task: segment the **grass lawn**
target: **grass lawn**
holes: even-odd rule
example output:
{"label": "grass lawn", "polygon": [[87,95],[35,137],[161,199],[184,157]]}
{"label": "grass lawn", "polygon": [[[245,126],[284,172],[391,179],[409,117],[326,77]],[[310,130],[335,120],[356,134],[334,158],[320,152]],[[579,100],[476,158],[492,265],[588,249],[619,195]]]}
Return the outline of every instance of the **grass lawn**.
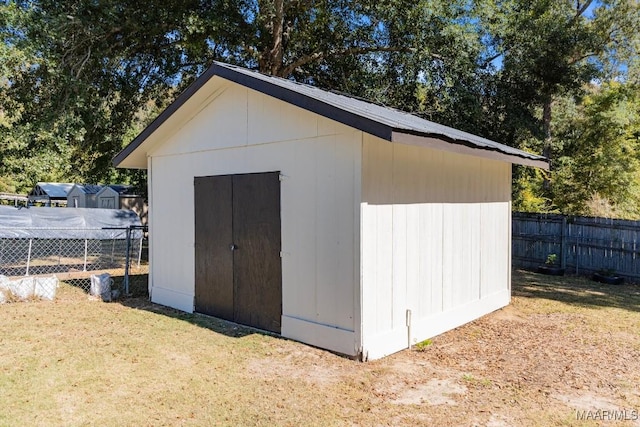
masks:
{"label": "grass lawn", "polygon": [[[109,426],[214,425],[297,425],[466,426],[640,425],[640,389],[640,286],[604,286],[583,278],[561,278],[514,271],[512,305],[433,339],[418,349],[403,351],[379,361],[360,363],[320,350],[203,316],[185,314],[135,298],[116,303],[89,301],[83,292],[71,286],[61,286],[56,301],[0,304],[0,425],[18,426],[85,425]],[[627,421],[611,422],[596,418],[609,414],[628,417]],[[593,418],[579,421],[579,414]]]}

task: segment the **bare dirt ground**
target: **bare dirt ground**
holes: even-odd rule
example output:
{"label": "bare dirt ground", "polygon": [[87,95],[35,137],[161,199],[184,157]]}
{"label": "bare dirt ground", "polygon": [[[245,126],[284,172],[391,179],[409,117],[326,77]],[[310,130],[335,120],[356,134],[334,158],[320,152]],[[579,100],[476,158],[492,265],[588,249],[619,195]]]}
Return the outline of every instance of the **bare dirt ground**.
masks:
{"label": "bare dirt ground", "polygon": [[[634,285],[611,287],[599,285],[583,278],[554,278],[518,271],[514,276],[514,297],[510,306],[433,339],[431,344],[419,350],[403,351],[382,360],[365,364],[365,381],[372,395],[366,406],[374,413],[380,411],[380,425],[483,425],[487,426],[556,425],[640,425],[640,288]],[[252,374],[264,377],[301,377],[315,386],[353,379],[348,365],[343,372],[325,362],[326,354],[313,352],[253,361]],[[389,405],[397,407],[395,415],[389,418]]]}
{"label": "bare dirt ground", "polygon": [[207,425],[487,426],[640,425],[640,287],[634,285],[606,286],[581,278],[557,278],[516,271],[513,278],[512,305],[433,339],[419,350],[406,350],[380,360],[363,363],[204,316],[183,314],[136,298],[119,304],[87,302],[83,296],[66,290],[55,303],[4,304],[0,310],[0,425]]}
{"label": "bare dirt ground", "polygon": [[[498,426],[525,425],[570,425],[607,423],[611,420],[624,421],[631,425],[640,425],[640,288],[635,286],[609,287],[599,285],[582,278],[553,278],[519,271],[514,276],[514,297],[511,305],[479,320],[433,339],[432,344],[420,350],[404,351],[383,360],[366,364],[373,397],[369,403],[375,412],[375,406],[389,404],[405,407],[389,424],[478,425]],[[312,361],[300,362],[314,356],[297,354],[292,365],[280,357],[254,362],[254,374],[265,372],[278,376],[301,377],[316,385],[340,381],[341,374],[331,367]],[[272,367],[265,371],[265,365]]]}

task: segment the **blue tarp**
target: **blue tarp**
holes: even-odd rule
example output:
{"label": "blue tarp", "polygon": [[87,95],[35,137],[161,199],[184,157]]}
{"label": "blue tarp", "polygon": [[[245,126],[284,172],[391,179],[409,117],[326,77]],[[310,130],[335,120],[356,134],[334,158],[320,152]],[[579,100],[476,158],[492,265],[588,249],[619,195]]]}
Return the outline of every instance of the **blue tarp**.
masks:
{"label": "blue tarp", "polygon": [[[126,227],[141,227],[140,219],[135,212],[128,210],[83,208],[22,207],[0,206],[0,238],[66,239],[94,239],[101,240],[126,238]],[[142,238],[142,230],[138,228],[133,228],[131,234],[132,238]]]}

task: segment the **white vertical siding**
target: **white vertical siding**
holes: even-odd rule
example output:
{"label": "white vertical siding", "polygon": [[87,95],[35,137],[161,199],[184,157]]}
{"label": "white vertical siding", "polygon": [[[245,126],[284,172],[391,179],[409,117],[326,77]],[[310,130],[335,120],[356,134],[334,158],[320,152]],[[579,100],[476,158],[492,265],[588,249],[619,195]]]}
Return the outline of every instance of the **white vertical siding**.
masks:
{"label": "white vertical siding", "polygon": [[464,323],[507,304],[509,300],[509,231],[511,176],[508,163],[406,145],[390,143],[365,134],[363,146],[361,221],[362,237],[361,257],[363,316],[363,346],[368,358],[377,358],[407,347],[406,311],[411,309],[413,342],[420,341]]}
{"label": "white vertical siding", "polygon": [[393,193],[391,184],[393,179],[393,170],[389,161],[385,167],[380,167],[383,159],[390,159],[393,153],[391,144],[368,144],[369,135],[364,136],[362,171],[362,196],[364,201],[365,195],[370,195],[373,203],[380,202],[375,209],[368,209],[364,206],[361,207],[361,235],[362,313],[363,335],[366,336],[370,331],[381,332],[391,329],[393,316],[392,311],[392,285],[393,281],[392,262],[393,228],[392,217],[393,205],[392,201]]}
{"label": "white vertical siding", "polygon": [[152,212],[153,254],[152,267],[153,281],[152,298],[156,302],[188,311],[193,311],[194,279],[194,177],[215,175],[278,171],[282,174],[281,199],[283,290],[282,335],[315,345],[348,354],[355,354],[359,347],[359,294],[356,286],[359,282],[359,212],[362,133],[235,84],[224,84],[195,117],[150,153],[153,165]]}
{"label": "white vertical siding", "polygon": [[505,231],[505,227],[511,227],[511,220],[510,209],[508,210],[499,204],[484,204],[481,208],[481,220],[484,226],[480,229],[481,249],[481,290],[482,294],[499,292],[503,289],[504,283],[497,279],[503,271],[510,271],[511,267],[510,255],[510,239],[498,239],[494,237],[495,230],[500,230],[504,234],[511,235],[510,228]]}
{"label": "white vertical siding", "polygon": [[443,224],[445,215],[443,204],[434,204],[422,203],[417,206],[420,211],[420,221],[417,226],[420,237],[420,247],[417,255],[420,259],[420,279],[418,292],[419,298],[414,307],[418,310],[417,313],[435,313],[443,311],[443,287],[430,285],[444,283],[445,276],[444,272],[445,256],[443,251],[445,236]]}

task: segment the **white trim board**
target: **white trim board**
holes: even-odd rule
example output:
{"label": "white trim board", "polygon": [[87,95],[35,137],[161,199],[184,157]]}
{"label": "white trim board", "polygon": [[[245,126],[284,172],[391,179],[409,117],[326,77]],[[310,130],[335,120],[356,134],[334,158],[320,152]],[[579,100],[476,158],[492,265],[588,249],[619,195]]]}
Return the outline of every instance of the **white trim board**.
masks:
{"label": "white trim board", "polygon": [[152,289],[152,302],[180,310],[189,313],[193,313],[194,309],[193,303],[194,301],[194,294],[187,294],[173,290],[154,286]]}
{"label": "white trim board", "polygon": [[[434,315],[424,319],[416,320],[412,327],[412,345],[416,343],[443,333],[465,324],[508,305],[511,297],[509,290],[505,290],[493,294],[485,298],[468,302],[451,310]],[[406,327],[401,327],[373,337],[365,338],[363,359],[368,360],[378,359],[408,348],[408,332]]]}
{"label": "white trim board", "polygon": [[339,353],[349,356],[357,356],[356,339],[355,332],[292,317],[284,315],[282,317],[281,336]]}

